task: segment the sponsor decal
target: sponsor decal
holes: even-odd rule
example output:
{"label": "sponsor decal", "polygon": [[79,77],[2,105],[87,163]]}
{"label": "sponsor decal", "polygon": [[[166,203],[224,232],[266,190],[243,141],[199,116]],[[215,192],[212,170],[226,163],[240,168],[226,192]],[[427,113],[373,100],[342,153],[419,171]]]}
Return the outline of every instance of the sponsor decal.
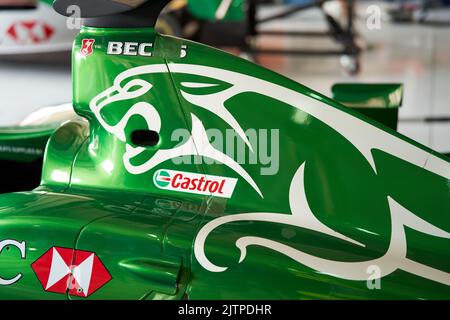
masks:
{"label": "sponsor decal", "polygon": [[94,252],[75,250],[68,248],[56,247],[52,247],[32,264],[32,268],[42,285],[45,291],[64,294],[67,292],[74,296],[87,297],[95,292],[112,279],[108,271],[101,261]]}
{"label": "sponsor decal", "polygon": [[186,57],[187,55],[187,45],[182,45],[180,51],[180,58],[182,59]]}
{"label": "sponsor decal", "polygon": [[5,153],[21,154],[32,155],[40,156],[43,154],[43,150],[41,149],[30,147],[14,146],[4,145],[0,145],[0,152]]}
{"label": "sponsor decal", "polygon": [[93,53],[93,46],[95,42],[95,39],[82,39],[82,45],[80,51],[80,52],[83,56],[87,56]]}
{"label": "sponsor decal", "polygon": [[142,56],[151,57],[153,52],[150,51],[154,44],[150,43],[126,42],[116,42],[110,41],[108,44],[107,55],[115,55],[138,56]]}
{"label": "sponsor decal", "polygon": [[39,44],[50,40],[54,33],[54,28],[48,24],[44,22],[40,21],[20,21],[14,23],[7,29],[6,33],[8,37],[18,43],[28,43]]}
{"label": "sponsor decal", "polygon": [[[154,85],[140,78],[139,83],[141,90],[131,90],[134,86],[134,80],[138,75],[170,72],[166,64],[154,64],[127,70],[119,74],[114,81],[114,85],[101,92],[90,101],[89,106],[94,115],[104,129],[126,144],[125,152],[122,157],[125,169],[131,174],[136,175],[150,171],[158,165],[168,160],[186,156],[199,156],[216,161],[230,168],[243,179],[263,198],[263,194],[254,180],[246,170],[235,160],[214,147],[211,143],[203,123],[194,113],[190,113],[192,123],[191,138],[176,147],[168,149],[160,149],[147,161],[138,165],[134,164],[132,160],[148,150],[143,147],[137,147],[127,143],[124,129],[132,115],[140,115],[147,123],[148,129],[159,133],[163,125],[159,113],[155,107],[144,100],[131,105],[120,121],[115,125],[108,124],[101,114],[102,110],[110,108],[112,102],[124,101],[137,98],[148,92]],[[223,106],[212,103],[211,108],[200,105],[205,109],[210,110],[229,124],[244,141],[251,151],[254,151],[243,130],[229,111]],[[191,100],[183,90],[182,93],[183,97],[190,102],[198,105],[197,100]],[[210,103],[209,95],[201,95],[198,100],[207,99]],[[192,87],[206,87],[201,84],[197,85],[191,83]],[[214,98],[214,101],[220,101],[221,96]],[[225,91],[224,96],[229,97],[229,93]]]}
{"label": "sponsor decal", "polygon": [[[0,255],[4,249],[9,250],[10,247],[16,247],[19,251],[21,260],[26,258],[26,245],[25,241],[19,242],[15,240],[3,240],[1,241],[0,242]],[[0,276],[0,286],[6,286],[14,284],[19,281],[22,277],[22,273],[18,273],[15,277],[9,279],[5,279]]]}
{"label": "sponsor decal", "polygon": [[162,169],[155,172],[154,177],[154,184],[160,189],[191,193],[205,195],[211,195],[226,198],[231,198],[238,179],[219,176],[205,175],[201,174],[169,170]]}

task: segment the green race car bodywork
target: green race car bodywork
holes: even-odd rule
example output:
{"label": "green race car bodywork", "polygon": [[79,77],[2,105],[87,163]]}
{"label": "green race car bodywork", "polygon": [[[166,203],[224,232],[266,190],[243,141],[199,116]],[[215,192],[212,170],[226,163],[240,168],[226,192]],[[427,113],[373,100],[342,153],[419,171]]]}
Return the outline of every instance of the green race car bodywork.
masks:
{"label": "green race car bodywork", "polygon": [[46,127],[44,128],[0,128],[0,165],[2,176],[9,177],[0,183],[0,193],[31,190],[40,184],[42,162],[46,144],[51,134],[56,128],[50,129]]}
{"label": "green race car bodywork", "polygon": [[31,114],[21,122],[13,126],[5,127],[0,127],[0,172],[3,177],[9,177],[0,182],[0,193],[31,190],[40,185],[43,160],[46,145],[50,137],[53,133],[62,123],[79,118],[72,110],[71,104],[47,107],[39,109]]}
{"label": "green race car bodywork", "polygon": [[399,84],[363,84],[339,83],[332,86],[333,98],[343,104],[395,130],[397,130],[398,118],[398,113],[399,109],[402,105],[403,99],[403,85]]}
{"label": "green race car bodywork", "polygon": [[[221,6],[222,0],[187,0],[187,7],[190,13],[195,17],[199,19],[209,21],[213,21],[217,19],[217,14],[218,10]],[[246,3],[245,0],[231,0],[229,5],[224,16],[221,20],[230,21],[243,21],[245,18],[245,9],[244,7]]]}
{"label": "green race car bodywork", "polygon": [[306,87],[255,64],[201,44],[157,34],[152,28],[113,28],[83,27],[73,46],[73,103],[75,111],[89,122],[72,121],[55,130],[46,147],[41,185],[33,191],[0,195],[0,297],[4,299],[431,299],[450,299],[450,165],[447,158],[399,134],[393,130]]}

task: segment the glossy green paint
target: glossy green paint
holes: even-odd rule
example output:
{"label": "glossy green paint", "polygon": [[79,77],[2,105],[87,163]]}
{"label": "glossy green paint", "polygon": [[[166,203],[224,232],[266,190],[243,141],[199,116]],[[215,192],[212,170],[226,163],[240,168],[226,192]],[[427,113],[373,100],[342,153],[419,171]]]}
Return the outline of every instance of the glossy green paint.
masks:
{"label": "glossy green paint", "polygon": [[45,4],[52,5],[54,1],[52,0],[40,0],[40,2],[47,3]]}
{"label": "glossy green paint", "polygon": [[389,127],[395,130],[397,129],[399,108],[402,106],[404,89],[402,84],[364,84],[340,83],[333,85],[332,89],[333,99]]}
{"label": "glossy green paint", "polygon": [[[187,4],[189,12],[195,17],[202,20],[212,21],[217,20],[216,13],[222,1],[220,0],[188,0]],[[241,21],[245,19],[245,1],[241,0],[232,0],[229,8],[223,20],[228,21]]]}
{"label": "glossy green paint", "polygon": [[0,128],[0,172],[3,177],[9,177],[3,179],[0,183],[0,193],[23,191],[32,189],[39,185],[44,154],[46,145],[48,140],[57,127],[56,125],[43,125],[39,126],[26,126],[8,127]]}
{"label": "glossy green paint", "polygon": [[64,191],[69,187],[72,172],[73,162],[77,153],[81,146],[89,137],[89,128],[88,123],[80,121],[71,121],[55,131],[48,142],[44,158],[44,163],[41,182],[41,188],[49,187],[53,190]]}
{"label": "glossy green paint", "polygon": [[360,108],[398,108],[402,106],[404,88],[402,84],[391,84],[385,83],[371,84],[339,83],[333,85],[332,90],[333,98],[349,107]]}
{"label": "glossy green paint", "polygon": [[[151,29],[113,29],[83,28],[74,43],[73,58],[74,110],[90,122],[71,122],[58,129],[49,142],[45,155],[43,179],[40,188],[31,192],[0,196],[0,239],[14,239],[27,242],[26,259],[21,259],[14,249],[0,253],[0,277],[10,277],[19,271],[24,275],[16,284],[0,288],[0,298],[80,299],[72,296],[45,292],[30,268],[31,264],[53,245],[95,252],[111,274],[112,280],[86,299],[352,299],[450,299],[450,286],[399,269],[381,278],[381,289],[369,289],[365,280],[351,280],[318,270],[289,256],[286,248],[329,261],[357,263],[383,257],[393,243],[402,237],[391,240],[393,220],[388,196],[415,215],[444,231],[450,231],[448,209],[450,205],[450,165],[444,157],[334,101],[276,73],[221,51],[185,40],[158,35]],[[174,153],[175,160],[185,159],[185,163],[176,163],[169,158],[140,173],[130,173],[130,168],[138,168],[160,155],[159,151],[174,148],[182,142],[173,132],[198,130],[198,119],[209,135],[213,147],[219,148],[212,134],[226,133],[231,127],[216,113],[191,101],[197,96],[199,103],[219,101],[223,92],[234,88],[238,90],[226,97],[225,106],[244,130],[256,128],[269,138],[270,152],[279,153],[278,163],[268,163],[260,152],[260,140],[250,140],[251,145],[259,154],[255,162],[239,163],[259,188],[261,195],[242,175],[228,165],[203,161],[201,145],[195,143],[194,155],[181,158]],[[154,184],[153,175],[161,169],[237,178],[238,182],[230,199],[161,189]],[[398,141],[400,151],[413,149],[427,156],[419,166],[374,146],[371,150],[376,171],[351,140],[330,125],[351,118],[359,124],[352,129],[376,128],[386,141]],[[450,270],[450,239],[406,228],[407,258],[439,271],[448,281]],[[285,221],[296,207],[306,203],[321,224],[364,245],[360,246],[317,230]],[[149,128],[159,132],[159,143],[142,151],[125,166],[124,155],[135,147],[130,137],[133,130],[144,130]],[[152,43],[152,56],[106,55],[109,41]],[[282,249],[274,250],[262,245],[250,245],[243,255],[242,240],[266,239],[283,245]],[[157,111],[148,123],[140,114],[125,115],[137,105]],[[253,214],[244,219],[221,224],[207,232],[204,226],[245,213]],[[92,55],[80,54],[83,39],[95,39]],[[200,260],[201,251],[213,265],[228,269],[212,272]],[[329,125],[318,119],[330,114],[349,118],[333,118]],[[366,143],[376,145],[375,135],[359,136]],[[310,111],[324,110],[314,117],[300,108],[310,106]],[[301,106],[295,107],[286,101],[290,96],[295,97]],[[93,110],[103,102],[108,102],[97,117]],[[257,217],[281,217],[276,221],[263,221]],[[206,234],[204,248],[199,241],[199,234]],[[298,185],[304,185],[306,199],[302,198]],[[119,123],[126,123],[120,132],[114,131]],[[95,97],[105,92],[105,96],[94,103]],[[119,75],[135,70],[135,75]],[[229,157],[237,162],[238,153]],[[251,152],[244,142],[247,157]],[[116,90],[105,91],[115,84]],[[273,90],[262,92],[265,86]],[[159,130],[157,116],[161,118]]]}
{"label": "glossy green paint", "polygon": [[50,136],[55,130],[57,127],[53,125],[51,126],[14,127],[10,127],[0,128],[0,160],[5,160],[21,162],[31,162],[43,156],[46,144]]}

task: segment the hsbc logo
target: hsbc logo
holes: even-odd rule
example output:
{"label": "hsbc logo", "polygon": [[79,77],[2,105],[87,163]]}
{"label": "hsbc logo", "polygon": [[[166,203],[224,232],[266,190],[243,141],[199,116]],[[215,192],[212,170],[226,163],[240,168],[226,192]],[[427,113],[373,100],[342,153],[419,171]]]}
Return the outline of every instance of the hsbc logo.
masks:
{"label": "hsbc logo", "polygon": [[48,24],[42,21],[20,21],[13,24],[7,29],[6,34],[8,37],[18,43],[25,44],[30,43],[34,44],[38,44],[43,43],[49,41],[54,34],[54,28]]}
{"label": "hsbc logo", "polygon": [[224,198],[231,198],[238,179],[218,176],[207,175],[162,169],[155,172],[153,179],[156,186],[161,189],[204,195],[211,195]]}
{"label": "hsbc logo", "polygon": [[110,41],[108,44],[107,53],[109,55],[115,55],[138,56],[142,56],[151,57],[152,55],[151,48],[152,50],[153,44],[151,43],[125,42],[114,42]]}
{"label": "hsbc logo", "polygon": [[52,247],[32,264],[32,268],[37,276],[45,291],[64,294],[68,293],[74,296],[87,297],[92,294],[112,279],[108,271],[96,254],[91,252],[59,247]]}
{"label": "hsbc logo", "polygon": [[[25,241],[19,242],[15,240],[7,239],[9,240],[4,240],[0,241],[0,255],[4,249],[8,250],[12,247],[14,247],[19,250],[19,258],[24,259],[26,258],[26,245]],[[5,278],[0,277],[0,286],[8,286],[14,284],[19,281],[22,277],[22,273],[19,273],[13,277],[5,279]]]}

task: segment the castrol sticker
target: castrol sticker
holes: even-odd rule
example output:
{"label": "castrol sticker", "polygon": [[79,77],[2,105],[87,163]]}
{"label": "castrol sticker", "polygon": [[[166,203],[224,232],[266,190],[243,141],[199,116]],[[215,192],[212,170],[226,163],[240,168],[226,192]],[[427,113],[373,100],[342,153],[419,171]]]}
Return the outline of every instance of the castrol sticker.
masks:
{"label": "castrol sticker", "polygon": [[161,189],[189,193],[205,195],[211,195],[226,198],[231,198],[237,182],[238,178],[233,178],[185,172],[162,169],[155,172],[153,179],[156,186]]}

